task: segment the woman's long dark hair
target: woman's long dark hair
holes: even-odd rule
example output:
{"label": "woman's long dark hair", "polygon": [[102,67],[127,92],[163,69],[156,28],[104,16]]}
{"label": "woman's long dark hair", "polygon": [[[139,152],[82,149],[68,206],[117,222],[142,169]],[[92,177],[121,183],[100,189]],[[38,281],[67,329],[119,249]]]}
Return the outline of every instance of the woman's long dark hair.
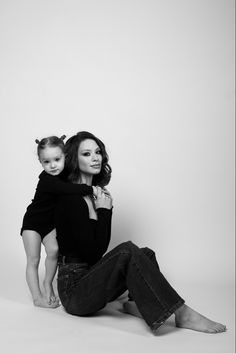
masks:
{"label": "woman's long dark hair", "polygon": [[104,143],[93,134],[86,131],[82,131],[68,139],[65,145],[65,155],[66,153],[65,166],[68,180],[72,182],[77,182],[80,176],[80,172],[78,160],[78,150],[81,142],[87,139],[91,139],[95,141],[99,147],[101,151],[102,159],[102,165],[101,170],[99,174],[93,177],[93,185],[97,185],[103,187],[108,184],[111,178],[111,174],[112,170],[108,162],[109,158],[107,153],[105,147]]}

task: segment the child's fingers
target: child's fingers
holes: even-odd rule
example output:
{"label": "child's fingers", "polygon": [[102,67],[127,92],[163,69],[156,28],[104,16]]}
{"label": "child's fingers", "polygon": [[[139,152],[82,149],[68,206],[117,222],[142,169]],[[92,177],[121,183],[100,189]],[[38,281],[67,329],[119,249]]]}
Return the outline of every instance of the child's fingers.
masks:
{"label": "child's fingers", "polygon": [[98,198],[102,196],[102,191],[101,187],[97,187],[97,196]]}
{"label": "child's fingers", "polygon": [[53,295],[50,299],[52,303],[55,303],[56,299],[55,295],[54,297]]}

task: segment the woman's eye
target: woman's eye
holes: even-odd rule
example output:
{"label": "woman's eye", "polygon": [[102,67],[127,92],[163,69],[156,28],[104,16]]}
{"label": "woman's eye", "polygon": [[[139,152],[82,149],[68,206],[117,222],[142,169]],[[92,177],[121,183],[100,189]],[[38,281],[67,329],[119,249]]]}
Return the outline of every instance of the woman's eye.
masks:
{"label": "woman's eye", "polygon": [[90,156],[90,153],[88,152],[84,153],[83,152],[83,156]]}
{"label": "woman's eye", "polygon": [[101,150],[99,150],[95,153],[100,154],[101,154]]}

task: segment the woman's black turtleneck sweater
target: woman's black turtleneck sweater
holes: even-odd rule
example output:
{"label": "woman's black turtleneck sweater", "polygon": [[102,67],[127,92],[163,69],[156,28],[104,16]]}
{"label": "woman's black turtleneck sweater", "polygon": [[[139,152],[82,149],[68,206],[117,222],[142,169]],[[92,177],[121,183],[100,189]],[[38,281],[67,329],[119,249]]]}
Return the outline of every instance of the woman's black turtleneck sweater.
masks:
{"label": "woman's black turtleneck sweater", "polygon": [[58,198],[55,213],[55,222],[60,255],[79,258],[81,262],[86,262],[91,265],[95,263],[103,256],[107,249],[110,241],[111,231],[112,210],[104,208],[97,208],[97,220],[91,219],[89,217],[89,212],[87,203],[81,195],[66,194],[68,195],[62,195]]}

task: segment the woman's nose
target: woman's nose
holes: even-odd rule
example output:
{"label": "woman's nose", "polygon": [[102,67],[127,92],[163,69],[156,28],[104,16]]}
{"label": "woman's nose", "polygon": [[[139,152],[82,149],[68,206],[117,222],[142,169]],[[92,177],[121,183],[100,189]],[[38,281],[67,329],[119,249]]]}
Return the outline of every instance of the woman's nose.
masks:
{"label": "woman's nose", "polygon": [[98,155],[96,154],[95,153],[92,157],[93,162],[94,161],[98,160]]}

